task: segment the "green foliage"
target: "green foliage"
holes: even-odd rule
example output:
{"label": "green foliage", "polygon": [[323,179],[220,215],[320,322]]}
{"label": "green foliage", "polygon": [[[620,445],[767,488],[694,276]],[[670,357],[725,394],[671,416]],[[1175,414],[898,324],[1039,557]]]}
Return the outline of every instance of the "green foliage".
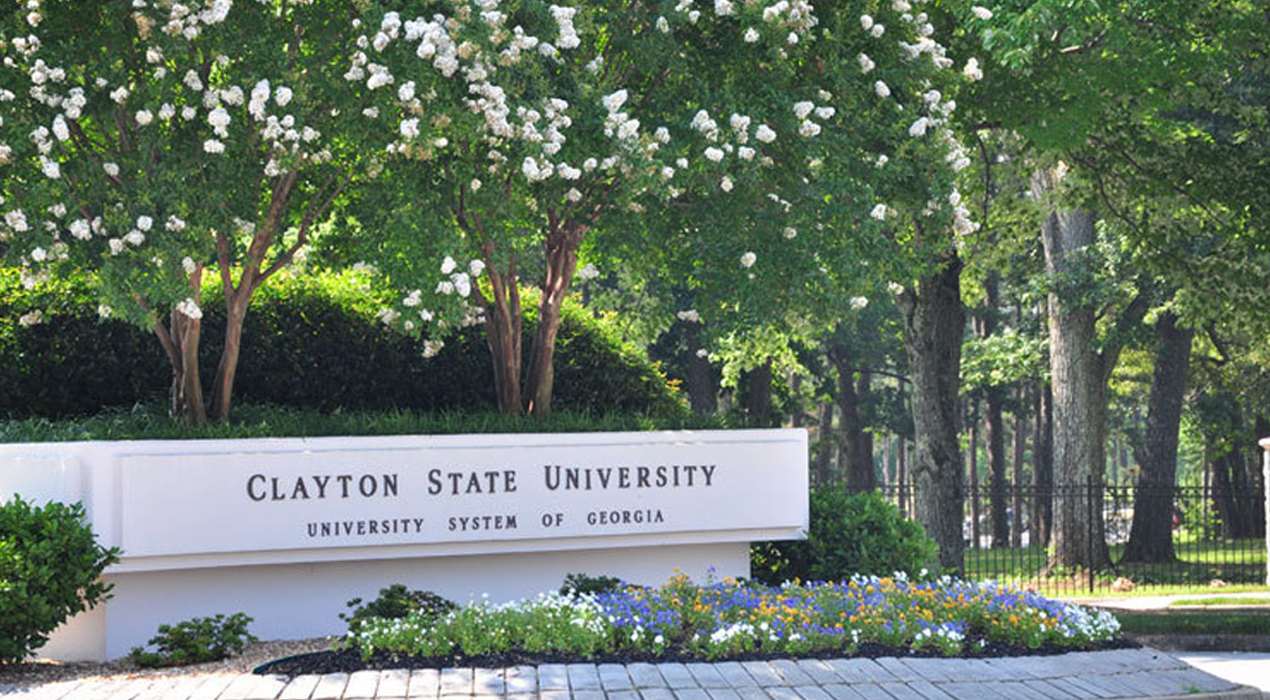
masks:
{"label": "green foliage", "polygon": [[118,561],[119,550],[103,548],[96,542],[90,527],[84,523],[85,511],[81,504],[50,503],[43,506],[33,506],[18,495],[0,506],[0,663],[21,661],[44,645],[53,630],[71,616],[96,605],[107,597],[111,587],[100,579],[106,567]]}
{"label": "green foliage", "polygon": [[565,578],[562,586],[559,590],[560,595],[581,594],[612,593],[618,591],[622,586],[621,579],[609,576],[593,576],[583,573],[569,573]]}
{"label": "green foliage", "polygon": [[219,660],[242,652],[246,644],[258,641],[256,637],[248,632],[248,626],[254,619],[240,612],[227,617],[223,614],[202,618],[196,618],[173,625],[161,624],[158,629],[158,634],[150,639],[147,645],[154,647],[156,651],[149,651],[144,647],[134,647],[127,657],[138,666],[150,668],[189,665]]}
{"label": "green foliage", "polygon": [[[236,394],[243,402],[332,410],[479,411],[495,407],[490,354],[479,327],[459,329],[436,357],[424,359],[420,341],[390,332],[372,318],[382,298],[363,276],[345,273],[277,278],[259,291],[245,326],[245,337],[236,383]],[[61,417],[94,413],[106,406],[128,406],[155,398],[155,390],[168,384],[171,371],[153,335],[123,322],[99,318],[85,279],[24,290],[13,270],[0,270],[0,380],[0,415]],[[556,403],[564,411],[645,413],[669,416],[683,412],[682,400],[657,367],[629,343],[623,342],[609,321],[594,318],[572,302],[565,306],[556,359]],[[224,322],[221,304],[209,304],[203,322],[202,367],[213,368],[219,356]],[[44,309],[43,321],[26,327],[17,320],[34,308]],[[533,322],[526,322],[524,348],[532,345]]]}
{"label": "green foliage", "polygon": [[752,546],[752,575],[757,580],[772,585],[795,579],[810,581],[838,581],[856,574],[886,576],[899,571],[915,576],[930,563],[936,552],[936,546],[916,522],[904,518],[897,508],[878,493],[850,494],[843,485],[818,486],[810,492],[810,529],[805,540],[760,542]]}
{"label": "green foliage", "polygon": [[547,419],[536,419],[490,411],[419,413],[401,410],[322,413],[312,409],[301,409],[247,404],[237,410],[230,420],[192,427],[178,418],[171,417],[164,406],[138,405],[130,409],[105,411],[93,416],[55,421],[41,418],[7,421],[0,420],[0,442],[54,442],[96,440],[138,440],[239,439],[259,437],[303,437],[381,435],[421,435],[699,430],[723,428],[725,424],[710,416],[684,415],[657,417],[644,414],[614,413],[599,415],[566,411],[554,412]]}
{"label": "green foliage", "polygon": [[353,612],[339,614],[340,619],[348,623],[349,633],[357,633],[366,621],[373,618],[398,619],[413,616],[426,623],[430,623],[445,614],[458,608],[455,603],[430,591],[409,589],[403,584],[397,583],[380,590],[378,597],[371,601],[363,604],[363,599],[359,597],[348,601],[347,606]]}

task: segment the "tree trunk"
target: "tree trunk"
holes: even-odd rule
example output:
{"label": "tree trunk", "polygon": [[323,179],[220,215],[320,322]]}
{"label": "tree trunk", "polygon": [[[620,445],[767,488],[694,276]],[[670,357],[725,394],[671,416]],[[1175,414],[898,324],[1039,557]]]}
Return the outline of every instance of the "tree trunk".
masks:
{"label": "tree trunk", "polygon": [[[199,369],[199,346],[201,338],[201,320],[192,318],[174,308],[169,314],[169,326],[164,326],[157,316],[152,328],[165,351],[172,373],[172,383],[170,391],[170,412],[173,417],[183,417],[190,426],[205,425],[207,418]],[[201,284],[203,268],[199,266],[190,274],[191,294],[196,304],[201,304]],[[136,301],[148,311],[152,308],[138,295]]]}
{"label": "tree trunk", "polygon": [[980,518],[981,511],[978,472],[978,452],[979,434],[977,405],[970,413],[973,417],[969,433],[968,465],[969,479],[972,548],[977,549],[981,547]]}
{"label": "tree trunk", "polygon": [[[1056,288],[1071,282],[1082,255],[1094,245],[1096,216],[1093,211],[1074,209],[1053,211],[1041,225],[1047,277],[1054,289],[1048,295],[1048,320],[1050,343],[1050,364],[1054,406],[1054,478],[1059,497],[1055,506],[1052,555],[1048,566],[1101,570],[1110,565],[1100,501],[1091,502],[1102,485],[1105,462],[1107,395],[1105,358],[1095,350],[1097,312],[1093,305],[1062,298]],[[1042,202],[1062,177],[1061,169],[1039,170],[1032,179],[1033,196]]]}
{"label": "tree trunk", "polygon": [[1010,547],[1022,547],[1023,517],[1023,506],[1022,489],[1027,430],[1027,423],[1023,408],[1026,404],[1025,389],[1021,386],[1018,390],[1018,401],[1015,409],[1013,443],[1013,452],[1011,486],[1011,512]]}
{"label": "tree trunk", "polygon": [[213,420],[223,421],[227,420],[230,412],[233,388],[240,355],[244,324],[251,295],[254,290],[247,286],[248,282],[240,282],[239,291],[227,296],[226,301],[226,315],[224,337],[224,345],[214,381],[210,415]]}
{"label": "tree trunk", "polygon": [[1160,315],[1156,328],[1155,365],[1149,394],[1146,431],[1137,458],[1139,469],[1130,535],[1121,560],[1133,562],[1170,562],[1175,560],[1172,532],[1179,432],[1194,329],[1177,327],[1177,317],[1171,311]]}
{"label": "tree trunk", "polygon": [[908,474],[907,467],[908,461],[907,457],[908,453],[907,441],[901,437],[898,441],[897,466],[897,489],[896,493],[897,505],[902,513],[907,516],[909,512],[908,507]]}
{"label": "tree trunk", "polygon": [[962,262],[953,250],[943,254],[940,266],[920,279],[915,290],[907,290],[898,297],[903,319],[903,334],[913,388],[912,399],[916,446],[914,462],[916,516],[928,535],[938,543],[940,564],[947,571],[963,572],[963,468],[959,446],[959,417],[958,404],[962,337],[965,325],[965,311],[960,299],[960,278]]}
{"label": "tree trunk", "polygon": [[771,403],[772,389],[772,361],[770,358],[761,365],[749,371],[746,375],[748,387],[748,393],[746,407],[746,413],[752,425],[769,426],[772,421],[772,407]]}
{"label": "tree trunk", "polygon": [[561,310],[576,268],[578,246],[586,232],[586,227],[575,222],[558,220],[554,213],[549,213],[548,233],[544,240],[546,267],[539,306],[538,319],[525,386],[525,394],[528,398],[528,412],[538,418],[549,416],[554,385],[554,353],[561,322]]}
{"label": "tree trunk", "polygon": [[485,261],[489,272],[492,297],[486,304],[484,325],[487,344],[490,350],[493,364],[496,399],[500,412],[519,415],[522,411],[520,384],[522,329],[522,318],[515,258],[508,263],[507,271],[501,274],[494,266],[487,251]]}
{"label": "tree trunk", "polygon": [[828,401],[821,405],[819,415],[818,438],[819,451],[816,456],[815,467],[815,483],[822,484],[828,484],[831,480],[830,468],[834,455],[835,444],[832,427],[835,407],[833,402]]}
{"label": "tree trunk", "polygon": [[867,378],[862,377],[859,385],[853,375],[852,359],[845,354],[845,348],[839,347],[829,354],[838,372],[838,390],[837,395],[839,411],[840,439],[839,465],[846,477],[847,488],[850,493],[868,492],[876,489],[871,440],[866,431],[860,408],[862,396],[861,389],[867,390]]}
{"label": "tree trunk", "polygon": [[1034,488],[1032,509],[1033,527],[1030,545],[1048,547],[1051,538],[1053,514],[1053,476],[1052,401],[1048,385],[1038,383],[1034,391],[1035,428],[1033,434],[1033,484]]}
{"label": "tree trunk", "polygon": [[[991,544],[993,548],[1007,547],[1009,543],[1009,524],[1007,510],[1006,464],[1002,410],[1004,399],[1003,389],[990,384],[984,391],[984,404],[985,408],[984,423],[987,452],[989,487],[989,513]],[[995,273],[989,272],[984,282],[985,298],[982,316],[977,324],[980,337],[986,339],[995,334],[998,325],[996,317],[999,305],[999,280]]]}
{"label": "tree trunk", "polygon": [[702,325],[698,323],[686,323],[685,332],[687,347],[689,351],[687,384],[691,409],[695,414],[708,415],[715,413],[717,406],[718,382],[714,370],[711,366],[707,357],[700,357],[699,352],[704,349],[701,340]]}
{"label": "tree trunk", "polygon": [[800,395],[803,378],[800,374],[796,373],[791,375],[789,382],[789,390],[792,398],[793,408],[790,415],[790,426],[796,428],[804,427],[805,414]]}

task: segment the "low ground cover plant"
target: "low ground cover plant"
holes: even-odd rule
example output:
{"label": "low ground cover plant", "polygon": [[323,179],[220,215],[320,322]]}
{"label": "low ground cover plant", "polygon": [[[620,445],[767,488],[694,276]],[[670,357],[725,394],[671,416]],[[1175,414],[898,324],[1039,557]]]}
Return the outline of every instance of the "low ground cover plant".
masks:
{"label": "low ground cover plant", "polygon": [[414,616],[397,619],[369,619],[336,646],[359,651],[366,660],[377,653],[430,658],[514,653],[574,655],[587,658],[612,655],[687,655],[712,660],[754,654],[795,655],[827,652],[853,654],[865,643],[949,655],[972,652],[985,646],[1083,648],[1114,640],[1120,627],[1113,615],[987,582],[972,582],[948,577],[918,582],[901,573],[893,577],[857,576],[838,582],[787,583],[777,587],[727,580],[698,585],[680,574],[658,588],[629,586],[611,593],[585,594],[552,592],[530,600],[498,605],[477,601],[429,622]]}
{"label": "low ground cover plant", "polygon": [[431,591],[410,589],[403,584],[398,583],[381,589],[378,596],[373,600],[365,602],[359,597],[348,601],[347,606],[351,612],[339,614],[340,619],[348,623],[349,633],[356,633],[367,619],[398,619],[413,615],[417,620],[425,622],[433,620],[458,608],[455,603]]}
{"label": "low ground cover plant", "polygon": [[133,647],[128,658],[138,666],[152,668],[195,664],[219,660],[242,652],[247,644],[259,640],[247,630],[254,618],[239,612],[228,616],[220,614],[209,617],[198,617],[172,625],[163,624],[159,626],[157,635],[150,639],[146,647]]}

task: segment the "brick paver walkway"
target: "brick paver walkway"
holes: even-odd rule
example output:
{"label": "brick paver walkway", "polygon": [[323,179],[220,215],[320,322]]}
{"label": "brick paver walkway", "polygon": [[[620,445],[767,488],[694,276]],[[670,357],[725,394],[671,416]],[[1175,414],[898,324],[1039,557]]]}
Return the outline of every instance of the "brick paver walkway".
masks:
{"label": "brick paver walkway", "polygon": [[642,664],[585,664],[526,666],[501,669],[388,670],[288,677],[239,674],[105,681],[83,680],[12,689],[0,698],[28,700],[348,700],[377,698],[385,700],[740,700],[1097,700],[1112,698],[1146,698],[1201,697],[1210,700],[1261,700],[1260,691],[1230,682],[1191,667],[1169,654],[1149,649],[1138,649],[984,660],[908,658],[801,660],[796,661]]}

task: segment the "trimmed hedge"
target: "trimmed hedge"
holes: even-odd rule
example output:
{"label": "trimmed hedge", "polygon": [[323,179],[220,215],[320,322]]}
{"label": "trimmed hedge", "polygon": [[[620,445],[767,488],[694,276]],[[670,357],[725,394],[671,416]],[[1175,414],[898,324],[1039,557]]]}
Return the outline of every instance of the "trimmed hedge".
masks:
{"label": "trimmed hedge", "polygon": [[[479,326],[453,332],[436,358],[423,358],[421,341],[390,332],[373,318],[380,305],[375,293],[352,273],[276,279],[256,294],[245,324],[242,352],[235,385],[235,402],[333,410],[485,411],[496,408],[490,355]],[[61,283],[31,291],[23,289],[14,270],[0,270],[0,416],[57,418],[95,413],[102,409],[164,400],[171,379],[167,361],[154,335],[118,320],[100,319],[86,285]],[[554,407],[599,415],[613,412],[671,415],[684,410],[680,393],[648,359],[584,309],[567,302],[557,347]],[[206,303],[201,358],[204,383],[210,387],[223,339],[223,309],[215,300]],[[17,319],[34,308],[44,309],[44,322],[23,327]],[[526,316],[524,346],[527,356],[534,328],[533,308]]]}

